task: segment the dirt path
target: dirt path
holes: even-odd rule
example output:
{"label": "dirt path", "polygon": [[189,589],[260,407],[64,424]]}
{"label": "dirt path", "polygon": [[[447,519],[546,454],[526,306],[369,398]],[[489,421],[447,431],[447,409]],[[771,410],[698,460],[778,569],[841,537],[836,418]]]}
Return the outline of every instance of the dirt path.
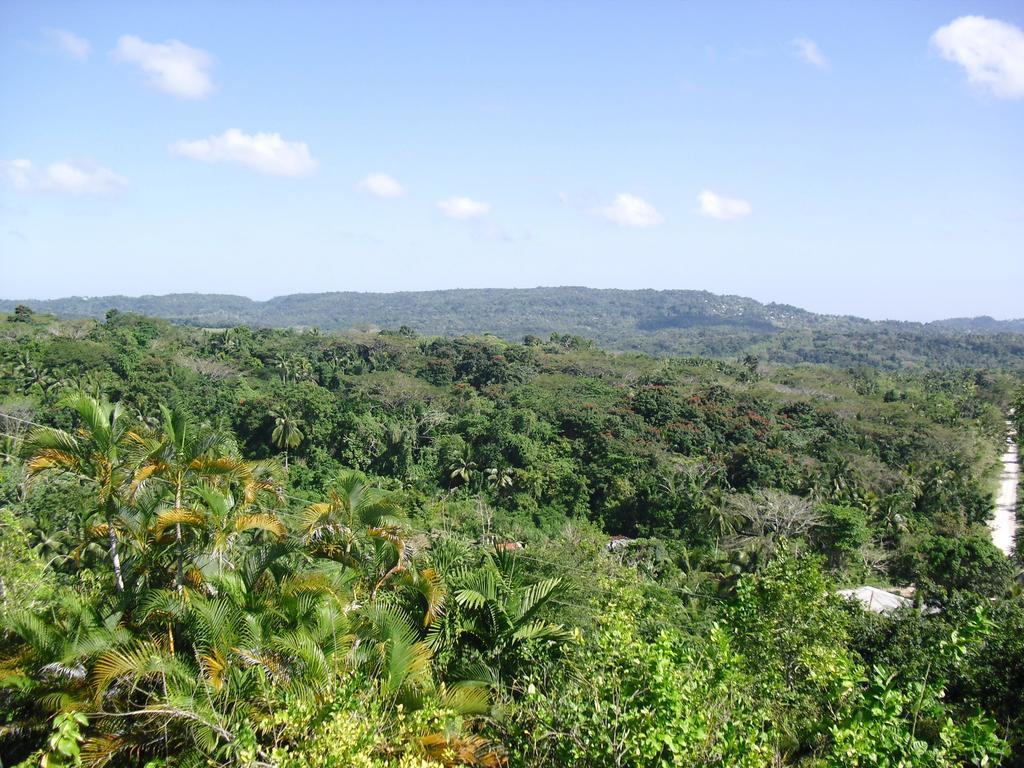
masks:
{"label": "dirt path", "polygon": [[1011,422],[1007,421],[1008,433],[1006,451],[1002,457],[1002,470],[994,515],[989,523],[994,544],[1007,555],[1013,553],[1017,523],[1016,515],[1018,486],[1020,477],[1020,470],[1018,456],[1017,436]]}

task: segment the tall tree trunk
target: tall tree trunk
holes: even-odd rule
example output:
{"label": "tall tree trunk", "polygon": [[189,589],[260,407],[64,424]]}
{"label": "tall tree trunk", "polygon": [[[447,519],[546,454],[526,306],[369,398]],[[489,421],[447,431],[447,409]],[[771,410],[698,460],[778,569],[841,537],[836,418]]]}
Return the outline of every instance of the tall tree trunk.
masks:
{"label": "tall tree trunk", "polygon": [[[181,527],[180,523],[176,523],[176,541],[177,557],[175,583],[176,588],[179,593],[183,590],[184,572],[183,568],[184,558],[184,550]],[[181,484],[180,481],[176,484],[175,507],[176,511],[181,509]]]}
{"label": "tall tree trunk", "polygon": [[116,580],[117,592],[124,593],[124,584],[122,575],[121,564],[118,552],[117,539],[113,523],[113,515],[112,511],[108,509],[106,515],[106,521],[108,529],[108,534],[110,553],[113,568]]}

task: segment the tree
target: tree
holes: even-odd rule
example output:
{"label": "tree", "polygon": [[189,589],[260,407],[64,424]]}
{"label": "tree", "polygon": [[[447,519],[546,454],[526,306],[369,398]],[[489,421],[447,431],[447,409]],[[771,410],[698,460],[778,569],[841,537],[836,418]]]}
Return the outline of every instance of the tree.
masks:
{"label": "tree", "polygon": [[856,660],[846,648],[846,623],[839,598],[833,594],[814,557],[791,555],[788,545],[782,543],[778,552],[758,573],[743,575],[736,586],[736,598],[729,607],[729,622],[738,650],[743,653],[748,670],[754,678],[757,697],[771,708],[776,727],[793,749],[811,743],[828,721],[831,708],[842,698],[846,681],[856,677]]}
{"label": "tree", "polygon": [[515,672],[524,661],[526,647],[532,643],[546,642],[557,643],[567,638],[568,634],[562,625],[539,617],[542,610],[563,591],[563,582],[560,576],[524,584],[513,555],[502,553],[495,556],[487,555],[480,566],[474,569],[456,568],[444,574],[458,611],[448,611],[432,631],[432,645],[437,648],[444,643],[464,643],[481,655],[481,662],[488,670],[487,678],[498,681],[502,675]]}
{"label": "tree", "polygon": [[511,470],[503,467],[491,467],[486,470],[486,475],[488,487],[493,491],[498,494],[512,487],[514,480]]}
{"label": "tree", "polygon": [[354,570],[370,595],[374,595],[387,580],[410,567],[409,553],[400,524],[401,508],[395,496],[368,485],[364,476],[357,472],[345,472],[330,492],[328,501],[310,504],[305,508],[302,518],[306,544],[315,555],[335,560]]}
{"label": "tree", "polygon": [[284,451],[284,468],[288,470],[288,449],[297,447],[304,437],[300,427],[301,422],[290,414],[275,415],[275,425],[272,434],[272,440],[276,446]]}
{"label": "tree", "polygon": [[820,526],[820,517],[807,500],[775,491],[760,491],[752,495],[738,494],[731,497],[727,503],[735,510],[735,514],[742,522],[738,532],[726,542],[727,548],[746,552],[760,562],[771,557],[785,540],[806,537]]}
{"label": "tree", "polygon": [[821,504],[816,511],[821,517],[822,523],[814,538],[827,556],[830,567],[836,570],[846,568],[869,540],[870,532],[864,512],[854,507],[832,504]]}
{"label": "tree", "polygon": [[234,568],[235,559],[233,555],[240,535],[246,531],[260,531],[273,535],[279,542],[287,537],[287,529],[277,514],[271,511],[252,507],[244,495],[239,503],[231,494],[209,485],[199,485],[192,493],[201,500],[205,512],[197,522],[197,529],[206,541],[199,564],[200,569],[204,570],[206,565],[212,566],[213,572],[220,576],[226,568]]}
{"label": "tree", "polygon": [[117,591],[124,592],[124,582],[118,548],[116,520],[130,490],[132,468],[125,459],[130,450],[128,419],[122,406],[75,393],[61,402],[77,412],[83,425],[73,434],[59,429],[44,427],[34,430],[26,440],[26,449],[29,453],[28,472],[31,477],[47,474],[63,474],[75,477],[92,488],[94,495],[93,513],[103,519],[102,531],[108,536],[109,553]]}
{"label": "tree", "polygon": [[21,521],[12,511],[6,508],[0,508],[0,621],[12,609],[24,608],[38,602],[39,598],[45,595],[50,586],[50,574],[42,560],[30,545],[30,538]]}
{"label": "tree", "polygon": [[31,322],[34,313],[32,309],[24,305],[17,305],[14,310],[13,314],[8,318],[12,322],[26,323]]}
{"label": "tree", "polygon": [[181,592],[184,584],[185,545],[182,534],[182,524],[195,524],[204,522],[205,516],[200,510],[185,507],[187,495],[202,502],[202,496],[194,493],[201,484],[234,479],[249,482],[252,478],[249,469],[243,460],[227,455],[230,444],[229,436],[203,425],[197,425],[184,411],[160,405],[163,418],[159,432],[150,437],[133,432],[130,436],[133,442],[144,455],[133,479],[132,488],[134,494],[154,480],[166,482],[166,492],[174,506],[160,513],[156,524],[161,531],[172,524],[175,531],[176,556],[175,587]]}
{"label": "tree", "polygon": [[699,636],[687,637],[673,627],[651,635],[644,632],[637,618],[649,612],[635,588],[615,589],[597,613],[596,628],[565,648],[566,659],[548,672],[530,669],[523,684],[524,695],[508,702],[509,716],[505,720],[514,765],[636,768],[680,766],[755,768],[781,764],[774,759],[775,726],[765,705],[754,696],[728,632],[716,624]]}
{"label": "tree", "polygon": [[457,454],[449,468],[449,478],[453,483],[460,482],[465,485],[469,485],[473,474],[477,467],[477,463],[473,460],[471,447],[468,444],[463,446],[462,450]]}

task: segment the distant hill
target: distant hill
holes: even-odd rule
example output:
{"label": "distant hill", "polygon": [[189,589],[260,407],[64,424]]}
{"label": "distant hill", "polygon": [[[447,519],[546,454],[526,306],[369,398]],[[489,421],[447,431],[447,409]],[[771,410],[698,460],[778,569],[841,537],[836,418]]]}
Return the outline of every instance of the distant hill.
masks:
{"label": "distant hill", "polygon": [[992,333],[1005,332],[1024,333],[1024,318],[1007,320],[996,320],[989,316],[979,316],[971,318],[954,318],[937,321],[927,324],[931,327],[974,333]]}
{"label": "distant hill", "polygon": [[110,309],[153,316],[184,324],[218,328],[240,325],[285,328],[317,327],[330,331],[396,329],[405,325],[422,334],[448,336],[489,333],[517,341],[528,335],[546,337],[553,333],[585,336],[610,349],[645,351],[660,354],[698,354],[727,357],[750,352],[787,362],[806,360],[839,364],[867,363],[893,365],[909,361],[926,363],[937,355],[942,364],[984,365],[1005,358],[1024,361],[1024,320],[997,321],[991,318],[954,319],[925,324],[889,321],[877,322],[855,317],[818,314],[792,306],[694,290],[631,290],[552,287],[527,289],[470,289],[385,293],[342,292],[286,295],[261,302],[234,295],[202,294],[172,294],[161,296],[74,297],[51,300],[0,300],[0,311],[9,312],[18,304],[66,318],[103,318]]}
{"label": "distant hill", "polygon": [[272,327],[317,326],[325,330],[346,330],[370,326],[389,327],[408,325],[428,334],[449,335],[483,332],[515,336],[555,332],[596,335],[629,331],[649,332],[671,328],[728,327],[760,331],[843,325],[871,325],[871,321],[856,318],[819,315],[785,304],[764,304],[749,298],[689,290],[628,290],[557,287],[525,289],[463,289],[415,292],[377,293],[342,292],[286,295],[259,302],[241,296],[197,293],[140,296],[73,297],[50,300],[0,300],[0,310],[9,311],[17,304],[26,304],[35,310],[64,317],[88,317],[100,319],[111,308],[202,326],[229,326],[241,324]]}

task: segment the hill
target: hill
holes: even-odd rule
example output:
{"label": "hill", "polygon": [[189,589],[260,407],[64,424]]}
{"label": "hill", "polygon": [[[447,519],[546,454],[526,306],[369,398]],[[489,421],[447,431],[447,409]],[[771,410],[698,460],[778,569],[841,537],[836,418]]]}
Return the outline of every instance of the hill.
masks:
{"label": "hill", "polygon": [[171,294],[163,296],[74,297],[51,300],[0,300],[0,311],[9,311],[19,304],[67,318],[102,318],[110,308],[163,318],[177,323],[219,328],[243,325],[258,327],[318,327],[327,331],[369,330],[407,326],[423,334],[449,337],[488,332],[509,340],[558,333],[585,336],[612,350],[723,357],[753,354],[788,363],[805,361],[847,365],[865,364],[888,367],[906,364],[931,365],[1018,366],[1024,364],[1024,320],[998,321],[988,318],[946,320],[928,324],[887,321],[878,322],[856,317],[818,314],[789,305],[759,302],[750,298],[690,290],[629,290],[552,287],[527,289],[471,289],[386,293],[345,292],[285,295],[261,302],[234,295],[202,294]]}
{"label": "hill", "polygon": [[344,292],[284,295],[260,302],[240,296],[216,294],[172,294],[160,296],[73,297],[50,300],[0,301],[0,309],[8,310],[19,303],[60,316],[101,318],[109,308],[161,317],[172,321],[209,326],[245,324],[272,327],[318,326],[326,330],[344,330],[368,326],[389,327],[405,324],[437,336],[489,331],[501,336],[559,332],[593,335],[634,331],[650,332],[670,328],[726,326],[761,331],[845,322],[870,323],[853,318],[834,318],[779,304],[763,304],[752,299],[690,290],[607,290],[576,287],[522,289],[461,289],[434,291],[383,293]]}

